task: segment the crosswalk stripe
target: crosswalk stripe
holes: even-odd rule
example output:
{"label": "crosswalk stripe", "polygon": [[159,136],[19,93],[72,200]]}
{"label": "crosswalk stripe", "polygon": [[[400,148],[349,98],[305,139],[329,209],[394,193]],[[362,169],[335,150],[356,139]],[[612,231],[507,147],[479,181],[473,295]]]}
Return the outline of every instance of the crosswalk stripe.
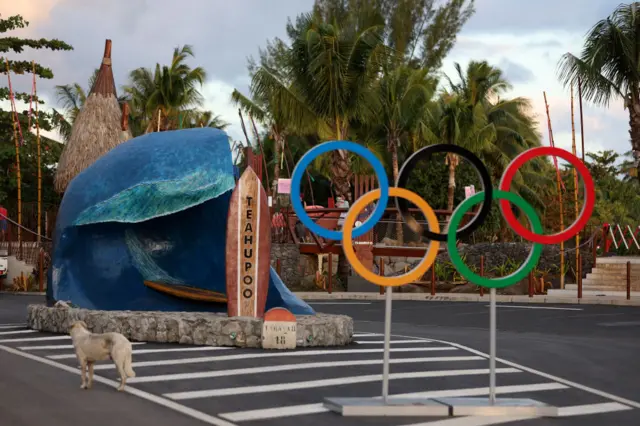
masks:
{"label": "crosswalk stripe", "polygon": [[8,329],[21,328],[25,328],[26,326],[26,324],[9,324],[5,325],[0,325],[0,329]]}
{"label": "crosswalk stripe", "polygon": [[57,336],[37,337],[28,338],[24,338],[4,339],[0,340],[0,343],[10,343],[21,342],[40,341],[63,340],[69,340],[72,338],[68,335],[61,335]]}
{"label": "crosswalk stripe", "polygon": [[38,332],[36,330],[32,330],[28,329],[30,330],[22,330],[4,331],[0,331],[0,336],[8,335],[27,334]]}
{"label": "crosswalk stripe", "polygon": [[[329,410],[324,407],[323,403],[294,405],[263,409],[240,411],[219,414],[219,416],[228,420],[235,422],[239,422],[255,420],[263,420],[277,418],[328,412]],[[480,387],[478,388],[471,388],[418,392],[390,395],[394,398],[405,397],[441,398],[452,397],[468,397],[489,395],[489,387]],[[559,383],[552,382],[539,384],[523,385],[496,386],[496,394],[505,394],[527,392],[533,392],[566,389],[569,387]]]}
{"label": "crosswalk stripe", "polygon": [[632,409],[632,407],[616,402],[609,402],[603,403],[592,404],[573,406],[563,407],[559,407],[559,416],[563,417],[568,416],[574,416],[581,415],[602,413],[619,411]]}
{"label": "crosswalk stripe", "polygon": [[[24,351],[49,350],[75,349],[73,345],[41,345],[35,346],[22,346],[17,348]],[[143,345],[147,342],[132,342],[131,344],[135,346],[136,345]],[[75,357],[75,355],[72,356]]]}
{"label": "crosswalk stripe", "polygon": [[515,422],[525,420],[535,419],[537,416],[524,415],[519,416],[472,416],[448,418],[446,419],[427,422],[416,423],[408,425],[402,425],[405,426],[487,426],[499,424]]}
{"label": "crosswalk stripe", "polygon": [[[291,364],[223,370],[172,374],[136,377],[127,380],[128,383],[141,383],[170,381],[243,375],[259,374],[272,372],[302,370],[306,369],[323,368],[353,366],[378,365],[383,363],[383,359],[375,359],[371,360],[337,361]],[[468,361],[485,360],[485,357],[475,356],[460,356],[458,357],[433,357],[411,358],[399,358],[390,360],[390,364],[403,364],[433,362],[451,362]]]}
{"label": "crosswalk stripe", "polygon": [[[436,421],[416,423],[402,426],[487,426],[524,420],[535,419],[535,416],[469,416],[446,419]],[[605,403],[600,403],[574,406],[558,407],[560,417],[578,416],[583,415],[612,412],[633,409],[626,405],[615,402],[607,402]]]}
{"label": "crosswalk stripe", "polygon": [[[294,357],[305,356],[328,355],[346,355],[368,353],[383,353],[383,348],[377,349],[350,349],[328,350],[301,350],[286,352],[252,352],[235,355],[174,359],[151,361],[133,362],[131,367],[147,367],[171,365],[179,365],[193,363],[215,362],[232,360],[280,357]],[[442,347],[399,348],[390,348],[390,352],[419,352],[446,351],[457,350],[457,348],[450,346]],[[95,365],[94,370],[102,370],[116,368],[111,364]]]}
{"label": "crosswalk stripe", "polygon": [[[279,383],[266,385],[250,386],[181,392],[169,393],[162,395],[174,400],[180,400],[202,398],[221,396],[227,396],[262,393],[267,393],[281,391],[305,389],[349,384],[373,382],[382,380],[382,374],[352,376],[297,382]],[[433,377],[445,377],[489,374],[489,369],[465,369],[461,370],[447,370],[395,373],[389,374],[389,379],[409,379]],[[513,368],[497,368],[495,373],[519,373],[520,370]]]}
{"label": "crosswalk stripe", "polygon": [[[390,340],[391,345],[392,344],[398,344],[419,343],[428,343],[431,341],[427,340],[422,341],[416,340]],[[359,344],[380,344],[380,345],[384,344],[384,341],[373,341],[357,340],[353,342]]]}
{"label": "crosswalk stripe", "polygon": [[[162,353],[183,352],[206,351],[232,350],[236,348],[230,347],[224,347],[202,346],[197,346],[195,347],[183,347],[177,348],[155,349],[151,349],[133,350],[132,355],[142,354]],[[69,359],[76,358],[76,354],[62,354],[56,355],[47,356],[47,358],[52,359]]]}

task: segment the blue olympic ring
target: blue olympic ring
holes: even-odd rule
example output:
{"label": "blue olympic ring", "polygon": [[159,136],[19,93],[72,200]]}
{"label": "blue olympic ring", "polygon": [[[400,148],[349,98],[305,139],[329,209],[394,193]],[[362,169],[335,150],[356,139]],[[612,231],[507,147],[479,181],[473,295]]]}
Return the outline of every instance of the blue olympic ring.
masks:
{"label": "blue olympic ring", "polygon": [[290,196],[293,209],[302,223],[312,232],[326,239],[337,240],[342,240],[343,235],[341,231],[329,230],[315,223],[308,215],[304,209],[300,196],[300,186],[304,171],[311,162],[321,154],[334,150],[343,150],[350,151],[361,156],[371,164],[376,175],[381,193],[380,198],[371,216],[361,225],[353,229],[353,238],[361,236],[372,229],[382,217],[387,206],[389,195],[389,184],[386,172],[383,165],[373,153],[363,146],[353,142],[343,141],[328,141],[314,147],[303,155],[294,169],[291,181],[291,191]]}

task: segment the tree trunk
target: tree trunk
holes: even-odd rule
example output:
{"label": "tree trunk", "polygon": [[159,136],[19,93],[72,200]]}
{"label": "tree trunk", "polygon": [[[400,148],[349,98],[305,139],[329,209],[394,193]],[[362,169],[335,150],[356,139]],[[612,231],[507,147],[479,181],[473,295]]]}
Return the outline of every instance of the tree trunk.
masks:
{"label": "tree trunk", "polygon": [[[350,162],[347,152],[333,151],[331,159],[332,159],[331,177],[335,188],[335,194],[336,198],[341,196],[351,204],[352,198],[350,188],[350,181],[352,176],[352,172],[350,168]],[[341,252],[338,259],[338,275],[346,291],[348,290],[348,279],[350,267],[343,252]]]}
{"label": "tree trunk", "polygon": [[627,100],[627,106],[629,113],[629,131],[634,159],[635,161],[636,174],[640,179],[640,174],[637,169],[640,165],[640,100],[637,96],[633,95],[633,98]]}
{"label": "tree trunk", "polygon": [[[455,174],[457,162],[457,158],[451,154],[447,154],[446,160],[448,165],[449,176],[448,185],[448,193],[447,210],[451,212],[453,211],[454,203],[455,179]],[[447,220],[448,222],[452,216],[447,216]]]}
{"label": "tree trunk", "polygon": [[[394,136],[389,136],[388,146],[391,152],[392,160],[393,186],[397,182],[399,173],[398,162],[398,138]],[[403,222],[399,211],[396,215],[396,239],[401,246],[403,243]]]}
{"label": "tree trunk", "polygon": [[342,153],[336,150],[332,152],[332,161],[331,178],[335,188],[335,196],[337,197],[341,196],[351,203],[352,199],[350,188],[350,183],[352,176],[352,172],[350,168],[350,162],[347,152]]}
{"label": "tree trunk", "polygon": [[283,149],[283,142],[284,136],[278,133],[274,133],[274,137],[275,141],[274,146],[274,155],[275,159],[274,170],[274,174],[272,188],[272,194],[275,196],[277,193],[277,189],[278,181],[280,173],[280,161],[281,153]]}

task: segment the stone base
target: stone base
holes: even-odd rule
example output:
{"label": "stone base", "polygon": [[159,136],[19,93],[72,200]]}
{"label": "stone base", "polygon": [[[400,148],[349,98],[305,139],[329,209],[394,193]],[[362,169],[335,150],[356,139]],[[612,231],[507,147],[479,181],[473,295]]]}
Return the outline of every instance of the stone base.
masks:
{"label": "stone base", "polygon": [[[230,318],[223,314],[199,312],[117,311],[104,311],[62,307],[48,307],[44,305],[29,305],[27,309],[27,324],[30,328],[41,331],[57,333],[67,333],[71,324],[79,320],[84,321],[93,333],[118,332],[133,341],[190,344],[216,346],[230,346],[260,348],[263,320],[249,317],[236,317]],[[343,346],[352,342],[353,332],[353,319],[344,315],[317,314],[313,316],[297,316],[297,347],[328,346]]]}

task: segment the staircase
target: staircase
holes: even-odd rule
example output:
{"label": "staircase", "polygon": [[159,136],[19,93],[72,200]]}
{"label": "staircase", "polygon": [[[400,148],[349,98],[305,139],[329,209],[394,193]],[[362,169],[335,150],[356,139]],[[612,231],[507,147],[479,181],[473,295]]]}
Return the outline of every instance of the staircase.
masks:
{"label": "staircase", "polygon": [[[640,296],[640,257],[636,257],[618,256],[619,257],[611,257],[597,258],[596,265],[591,272],[586,275],[582,282],[583,296],[626,296],[627,274],[627,262],[631,262],[631,268],[630,272],[631,282],[631,296],[637,295]],[[548,290],[548,295],[563,296],[575,296],[577,293],[577,284],[566,284],[564,290]]]}

